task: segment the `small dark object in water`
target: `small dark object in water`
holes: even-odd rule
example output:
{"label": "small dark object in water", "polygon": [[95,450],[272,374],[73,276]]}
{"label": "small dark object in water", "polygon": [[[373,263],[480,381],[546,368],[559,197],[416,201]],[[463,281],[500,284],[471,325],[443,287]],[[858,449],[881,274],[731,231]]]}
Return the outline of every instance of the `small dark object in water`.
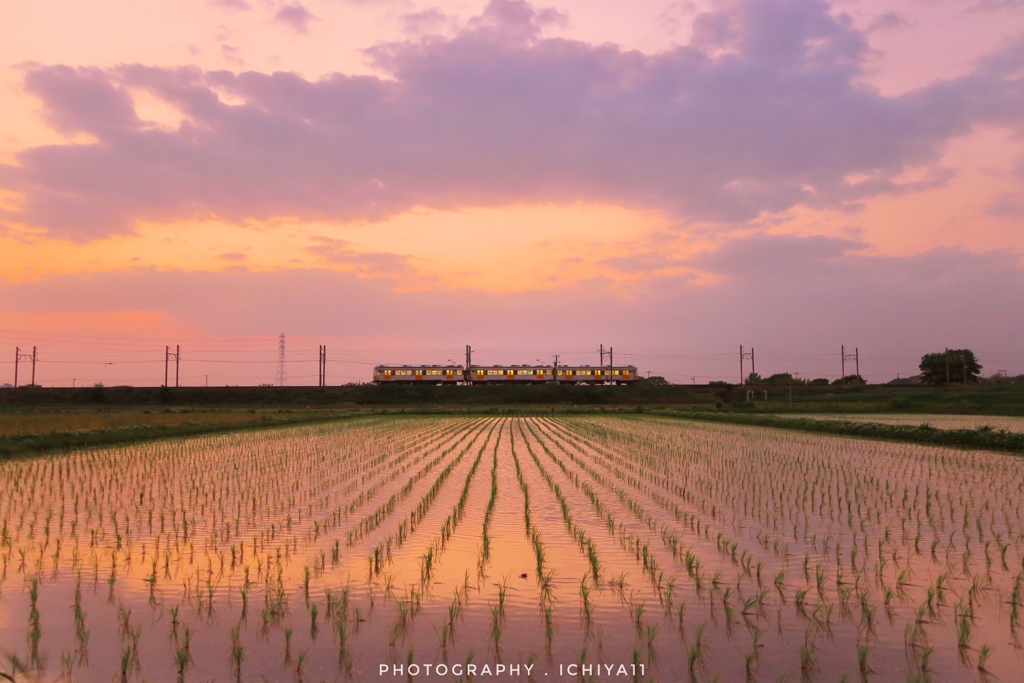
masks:
{"label": "small dark object in water", "polygon": [[519,578],[524,579],[528,578],[528,574],[526,573],[522,573]]}

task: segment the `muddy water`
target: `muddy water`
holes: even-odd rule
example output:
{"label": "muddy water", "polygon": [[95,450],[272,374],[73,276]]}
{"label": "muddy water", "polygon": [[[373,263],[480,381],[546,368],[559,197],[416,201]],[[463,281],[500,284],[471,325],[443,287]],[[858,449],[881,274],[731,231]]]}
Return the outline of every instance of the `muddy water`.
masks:
{"label": "muddy water", "polygon": [[596,418],[368,419],[336,425],[201,438],[8,463],[0,468],[0,627],[0,670],[19,681],[406,680],[412,663],[416,681],[467,679],[467,662],[479,667],[474,680],[576,680],[581,662],[600,680],[839,680],[923,680],[939,681],[1012,680],[1024,667],[1017,627],[1022,584],[1024,467],[1010,456],[668,420]]}

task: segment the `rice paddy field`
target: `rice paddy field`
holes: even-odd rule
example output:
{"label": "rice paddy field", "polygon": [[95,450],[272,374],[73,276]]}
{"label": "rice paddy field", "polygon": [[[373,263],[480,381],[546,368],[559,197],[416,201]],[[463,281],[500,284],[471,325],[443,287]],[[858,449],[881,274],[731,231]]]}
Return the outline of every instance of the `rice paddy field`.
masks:
{"label": "rice paddy field", "polygon": [[921,414],[868,414],[824,414],[802,416],[813,419],[842,420],[858,422],[871,422],[898,425],[921,425],[926,424],[939,429],[975,429],[983,427],[1012,432],[1024,432],[1024,417],[971,415]]}
{"label": "rice paddy field", "polygon": [[649,417],[377,417],[301,427],[198,437],[0,463],[0,672],[15,681],[344,681],[348,680],[937,681],[1018,680],[1024,665],[1020,634],[1024,556],[1024,463],[1016,456]]}

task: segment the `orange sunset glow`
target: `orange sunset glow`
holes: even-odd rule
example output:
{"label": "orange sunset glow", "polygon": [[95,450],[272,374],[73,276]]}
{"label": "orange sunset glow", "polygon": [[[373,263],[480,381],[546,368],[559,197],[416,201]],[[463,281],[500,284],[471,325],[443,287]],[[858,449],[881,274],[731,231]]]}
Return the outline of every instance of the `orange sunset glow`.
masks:
{"label": "orange sunset glow", "polygon": [[472,343],[484,361],[530,363],[557,355],[589,363],[602,343],[647,371],[686,383],[734,378],[737,345],[756,346],[765,371],[834,377],[841,345],[861,348],[869,382],[914,373],[921,354],[945,347],[971,347],[991,371],[1024,372],[1020,302],[1024,300],[1024,50],[1024,6],[1002,1],[722,0],[616,2],[485,0],[463,2],[192,0],[181,3],[8,4],[0,34],[0,326],[2,382],[12,382],[15,348],[38,347],[43,387],[90,383],[153,385],[162,383],[165,346],[182,345],[187,383],[254,384],[273,381],[279,332],[288,334],[292,382],[311,382],[316,347],[329,345],[331,383],[368,381],[370,363],[444,363]]}

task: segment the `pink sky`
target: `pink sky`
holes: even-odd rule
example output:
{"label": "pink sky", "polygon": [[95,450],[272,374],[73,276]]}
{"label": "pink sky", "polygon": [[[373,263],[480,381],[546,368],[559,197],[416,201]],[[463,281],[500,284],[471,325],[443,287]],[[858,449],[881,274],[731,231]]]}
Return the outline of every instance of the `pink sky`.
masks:
{"label": "pink sky", "polygon": [[38,383],[161,384],[165,345],[182,344],[183,384],[255,384],[275,379],[278,332],[287,333],[290,383],[315,383],[317,346],[329,345],[329,382],[366,381],[373,363],[458,362],[468,342],[485,362],[532,363],[559,353],[564,362],[597,362],[597,345],[615,346],[617,359],[679,382],[738,379],[738,345],[757,349],[758,372],[837,377],[840,345],[860,348],[862,373],[872,382],[914,373],[921,354],[948,346],[975,349],[987,373],[1024,373],[1024,263],[1024,3],[1014,0],[776,0],[585,2],[359,0],[292,2],[241,0],[151,3],[8,3],[0,37],[0,382],[12,382],[15,347],[39,347]]}

